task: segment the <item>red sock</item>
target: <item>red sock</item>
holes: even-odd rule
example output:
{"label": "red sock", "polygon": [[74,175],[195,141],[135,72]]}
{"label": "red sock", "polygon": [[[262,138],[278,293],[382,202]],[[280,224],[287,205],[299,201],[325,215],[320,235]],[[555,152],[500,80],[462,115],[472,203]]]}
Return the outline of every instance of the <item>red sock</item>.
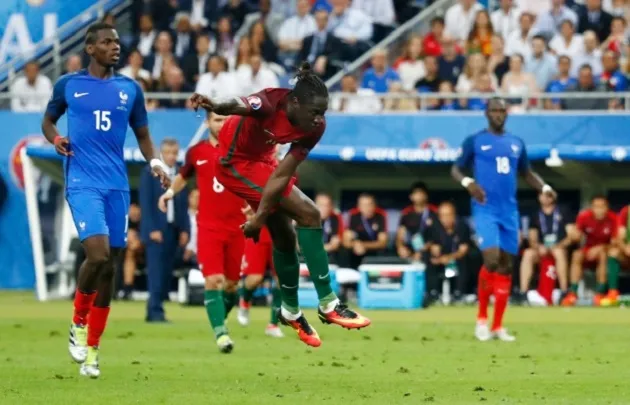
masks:
{"label": "red sock", "polygon": [[490,297],[493,291],[493,287],[494,273],[489,272],[485,266],[482,266],[479,273],[478,282],[478,313],[477,320],[485,320],[488,318],[487,311],[489,303]]}
{"label": "red sock", "polygon": [[88,322],[88,333],[87,344],[91,347],[99,345],[101,337],[105,329],[108,317],[110,311],[110,307],[92,307],[89,315]]}
{"label": "red sock", "polygon": [[507,307],[511,289],[511,275],[506,275],[496,274],[494,282],[494,294],[495,298],[494,315],[492,330],[493,332],[502,328],[502,321],[504,313]]}
{"label": "red sock", "polygon": [[87,316],[90,311],[92,305],[96,296],[96,292],[86,293],[82,292],[77,289],[75,293],[74,304],[74,310],[73,323],[76,325],[86,325],[87,321]]}

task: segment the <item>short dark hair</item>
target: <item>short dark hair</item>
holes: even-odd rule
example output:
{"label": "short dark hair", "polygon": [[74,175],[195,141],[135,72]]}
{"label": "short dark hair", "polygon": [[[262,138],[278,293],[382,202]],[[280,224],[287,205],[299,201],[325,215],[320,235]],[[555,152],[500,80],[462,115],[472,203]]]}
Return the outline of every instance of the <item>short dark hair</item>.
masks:
{"label": "short dark hair", "polygon": [[579,69],[579,71],[581,71],[585,69],[587,69],[592,72],[593,69],[592,68],[590,64],[586,63],[582,65],[581,65]]}
{"label": "short dark hair", "polygon": [[439,205],[439,207],[446,206],[450,206],[456,214],[457,212],[456,206],[454,202],[455,201],[449,200],[444,200],[446,201],[442,201]]}
{"label": "short dark hair", "polygon": [[620,16],[614,16],[611,21],[611,23],[615,21],[616,20],[621,21],[625,27],[627,24],[627,23],[626,19]]}
{"label": "short dark hair", "polygon": [[558,58],[558,60],[559,62],[563,60],[564,59],[568,61],[569,62],[571,62],[572,61],[570,56],[569,56],[565,54],[566,55],[560,55]]}
{"label": "short dark hair", "polygon": [[374,195],[367,192],[363,192],[358,196],[357,200],[359,200],[363,198],[368,198],[375,202],[376,202],[376,199]]}
{"label": "short dark hair", "polygon": [[299,102],[306,102],[316,96],[327,98],[328,96],[328,90],[325,84],[319,76],[318,76],[312,71],[310,63],[306,62],[303,62],[298,71],[296,77],[297,81],[292,92]]}
{"label": "short dark hair", "polygon": [[319,197],[323,197],[327,198],[332,202],[333,200],[332,195],[330,193],[326,192],[318,192],[315,196],[315,198]]}
{"label": "short dark hair", "polygon": [[99,22],[90,26],[87,31],[85,38],[85,44],[93,44],[96,42],[96,38],[98,31],[108,29],[115,30],[115,27],[109,24],[103,22]]}
{"label": "short dark hair", "polygon": [[435,17],[431,20],[430,25],[433,26],[434,24],[438,24],[445,25],[445,20],[443,17],[439,16],[438,16],[436,17]]}
{"label": "short dark hair", "polygon": [[415,181],[410,187],[410,193],[414,193],[416,191],[421,191],[425,193],[426,194],[428,194],[428,189],[427,184],[421,181]]}
{"label": "short dark hair", "polygon": [[546,45],[547,42],[545,37],[543,35],[537,34],[532,37],[532,43],[535,40],[541,40]]}

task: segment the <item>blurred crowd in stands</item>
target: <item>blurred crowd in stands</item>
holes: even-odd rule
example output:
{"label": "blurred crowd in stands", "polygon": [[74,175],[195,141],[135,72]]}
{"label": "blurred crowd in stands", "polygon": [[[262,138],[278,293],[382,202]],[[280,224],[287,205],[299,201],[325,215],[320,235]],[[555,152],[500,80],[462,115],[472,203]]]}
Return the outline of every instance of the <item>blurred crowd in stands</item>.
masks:
{"label": "blurred crowd in stands", "polygon": [[[540,93],[627,91],[630,68],[628,19],[630,15],[630,3],[622,0],[497,0],[498,9],[489,10],[474,0],[458,0],[444,15],[433,18],[428,27],[416,27],[426,35],[409,34],[404,46],[373,50],[371,60],[358,71],[349,72],[342,80],[339,90],[351,94],[331,99],[331,110],[364,113],[377,113],[382,111],[449,110],[477,110],[485,108],[485,98],[458,95],[502,92],[507,95],[514,110],[529,108],[599,110],[624,108],[623,98],[536,99]],[[136,0],[134,4],[132,33],[123,35],[124,54],[119,72],[136,79],[145,90],[171,93],[196,91],[215,97],[243,95],[265,88],[288,84],[288,79],[301,60],[308,60],[323,78],[329,79],[433,1],[389,0],[237,0]],[[37,63],[30,63],[13,87],[13,111],[42,111],[46,101],[17,95],[51,94],[51,81],[38,73]],[[186,106],[185,98],[147,99],[147,108],[181,108]],[[77,71],[87,64],[85,55],[71,55],[66,62],[66,72]],[[417,93],[438,93],[442,96],[420,104]],[[114,17],[108,14],[104,20],[116,25]],[[378,97],[384,93],[397,93],[397,97]]]}

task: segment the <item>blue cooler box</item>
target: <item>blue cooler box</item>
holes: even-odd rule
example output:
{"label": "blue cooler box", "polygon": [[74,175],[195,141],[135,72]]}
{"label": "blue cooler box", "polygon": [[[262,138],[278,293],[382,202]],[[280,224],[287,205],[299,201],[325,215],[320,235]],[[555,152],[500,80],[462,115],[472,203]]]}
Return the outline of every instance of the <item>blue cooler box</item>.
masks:
{"label": "blue cooler box", "polygon": [[425,281],[424,264],[366,264],[359,267],[360,275],[360,280],[358,292],[358,298],[359,306],[363,308],[388,309],[413,309],[422,308],[425,291]]}
{"label": "blue cooler box", "polygon": [[[319,303],[318,297],[312,281],[311,281],[308,269],[305,263],[301,263],[300,268],[299,287],[298,294],[300,307],[309,308],[316,308]],[[331,283],[333,291],[338,294],[339,292],[339,287],[336,281],[336,272],[337,266],[331,264],[329,267]]]}

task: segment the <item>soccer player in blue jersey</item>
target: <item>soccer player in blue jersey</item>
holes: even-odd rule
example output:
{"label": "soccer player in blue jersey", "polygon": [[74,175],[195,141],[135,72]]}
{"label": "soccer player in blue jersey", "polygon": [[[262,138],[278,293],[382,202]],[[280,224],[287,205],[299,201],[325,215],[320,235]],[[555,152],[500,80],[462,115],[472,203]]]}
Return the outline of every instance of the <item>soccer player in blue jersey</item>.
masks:
{"label": "soccer player in blue jersey", "polygon": [[[520,221],[516,196],[517,192],[518,174],[522,174],[529,185],[541,193],[548,194],[556,198],[555,192],[531,169],[524,142],[504,129],[507,116],[506,102],[498,97],[489,100],[486,112],[488,128],[468,137],[463,143],[461,153],[453,167],[451,173],[455,180],[468,190],[472,198],[472,213],[479,246],[482,251],[484,264],[479,274],[478,292],[479,308],[475,333],[476,338],[484,342],[494,337],[506,342],[515,340],[502,325],[502,319],[510,296],[513,260],[518,251]],[[487,308],[491,294],[495,295],[495,307],[492,328],[487,327]],[[467,176],[463,171],[472,169],[474,178]]]}
{"label": "soccer player in blue jersey", "polygon": [[[114,73],[114,66],[119,60],[121,47],[118,34],[110,24],[98,23],[88,29],[85,39],[85,49],[91,59],[87,69],[61,77],[56,83],[42,123],[42,130],[48,141],[54,144],[57,152],[64,157],[64,172],[67,200],[87,258],[80,268],[74,302],[74,314],[70,329],[69,350],[73,359],[81,365],[80,374],[94,378],[100,375],[98,363],[99,342],[106,325],[113,291],[115,267],[126,244],[129,200],[129,185],[123,150],[128,125],[132,128],[145,159],[150,162],[154,174],[166,188],[170,183],[163,162],[157,157],[148,129],[148,122],[143,93],[137,83],[123,76]],[[65,137],[60,135],[56,123],[67,112],[68,133]]]}

